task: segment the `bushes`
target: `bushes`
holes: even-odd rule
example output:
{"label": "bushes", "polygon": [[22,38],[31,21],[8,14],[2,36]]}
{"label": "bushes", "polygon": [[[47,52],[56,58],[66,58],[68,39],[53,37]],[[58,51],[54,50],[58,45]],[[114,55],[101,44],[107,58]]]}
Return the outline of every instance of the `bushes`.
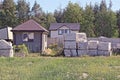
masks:
{"label": "bushes", "polygon": [[14,45],[14,52],[17,53],[25,55],[25,56],[28,55],[28,49],[26,45],[24,44],[20,45]]}
{"label": "bushes", "polygon": [[63,52],[63,49],[60,45],[60,47],[56,44],[51,44],[53,45],[49,45],[48,48],[49,49],[47,49],[43,52],[42,53],[43,56],[61,56]]}

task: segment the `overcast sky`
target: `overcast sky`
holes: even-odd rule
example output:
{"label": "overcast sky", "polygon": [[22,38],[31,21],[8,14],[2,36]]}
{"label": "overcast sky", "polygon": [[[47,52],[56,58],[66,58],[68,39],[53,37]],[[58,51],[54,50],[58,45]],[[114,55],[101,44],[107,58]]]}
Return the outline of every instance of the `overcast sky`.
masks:
{"label": "overcast sky", "polygon": [[[80,4],[82,6],[80,7],[85,7],[85,5],[90,3],[91,2],[93,6],[94,4],[95,3],[99,4],[101,1],[102,0],[36,0],[37,2],[38,3],[39,3],[42,8],[45,12],[54,12],[55,9],[61,8],[65,8],[67,5],[69,1],[76,3],[74,2],[76,2]],[[111,0],[112,2],[112,6],[113,4],[112,9],[113,10],[115,11],[120,9],[120,0]],[[28,2],[29,1],[31,5],[30,6],[32,7],[34,3],[35,0],[25,0]],[[106,0],[107,5],[109,5],[110,0]],[[18,0],[14,0],[16,1]]]}

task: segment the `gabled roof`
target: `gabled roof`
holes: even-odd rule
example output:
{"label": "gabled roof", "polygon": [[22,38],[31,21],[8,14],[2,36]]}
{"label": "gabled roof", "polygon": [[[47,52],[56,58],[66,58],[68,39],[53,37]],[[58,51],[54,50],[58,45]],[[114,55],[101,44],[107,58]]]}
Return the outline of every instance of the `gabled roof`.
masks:
{"label": "gabled roof", "polygon": [[48,32],[48,30],[47,30],[39,24],[33,20],[30,20],[26,22],[20,25],[19,25],[13,29],[11,30],[14,31],[39,31]]}
{"label": "gabled roof", "polygon": [[71,29],[72,30],[74,30],[79,31],[80,29],[80,24],[78,23],[51,23],[50,26],[49,30],[56,30],[63,26],[65,26]]}

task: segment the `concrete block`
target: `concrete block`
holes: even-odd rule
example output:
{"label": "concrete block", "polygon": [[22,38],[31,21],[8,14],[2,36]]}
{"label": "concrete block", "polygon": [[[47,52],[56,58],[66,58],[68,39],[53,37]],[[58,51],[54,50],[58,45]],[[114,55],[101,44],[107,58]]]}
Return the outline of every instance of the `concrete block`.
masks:
{"label": "concrete block", "polygon": [[70,56],[75,57],[77,56],[77,53],[75,49],[70,50],[69,48],[69,50],[65,49],[64,51],[64,55],[67,57],[72,57]]}
{"label": "concrete block", "polygon": [[71,57],[71,55],[70,50],[64,50],[64,53],[65,57]]}
{"label": "concrete block", "polygon": [[11,57],[13,57],[13,48],[11,44],[12,43],[9,43],[4,40],[0,40],[0,56]]}
{"label": "concrete block", "polygon": [[98,50],[98,56],[111,56],[112,55],[112,51],[104,51]]}
{"label": "concrete block", "polygon": [[109,42],[99,42],[98,46],[98,50],[105,50],[110,51],[111,49],[111,43]]}
{"label": "concrete block", "polygon": [[67,49],[76,49],[76,41],[65,41],[64,44],[64,48]]}
{"label": "concrete block", "polygon": [[78,56],[83,56],[88,54],[88,50],[78,50]]}
{"label": "concrete block", "polygon": [[88,41],[88,49],[92,50],[96,50],[98,47],[99,41],[91,40],[92,41]]}
{"label": "concrete block", "polygon": [[78,42],[77,47],[78,45],[78,49],[83,50],[87,50],[88,48],[88,42]]}
{"label": "concrete block", "polygon": [[76,41],[79,42],[87,42],[87,38],[86,33],[76,33]]}
{"label": "concrete block", "polygon": [[64,34],[64,40],[67,41],[76,41],[76,33],[72,33],[68,34]]}
{"label": "concrete block", "polygon": [[98,56],[98,51],[96,50],[88,50],[88,55],[91,56]]}

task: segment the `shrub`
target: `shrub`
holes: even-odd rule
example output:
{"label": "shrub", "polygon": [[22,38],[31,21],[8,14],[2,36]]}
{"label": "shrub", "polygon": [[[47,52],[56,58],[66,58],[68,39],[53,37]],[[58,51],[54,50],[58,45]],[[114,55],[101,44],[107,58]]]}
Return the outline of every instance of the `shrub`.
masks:
{"label": "shrub", "polygon": [[28,49],[26,45],[24,44],[20,45],[14,45],[14,51],[15,53],[19,53],[23,54],[28,55]]}
{"label": "shrub", "polygon": [[63,48],[58,46],[57,44],[52,44],[48,46],[48,49],[47,49],[43,52],[42,53],[43,56],[61,56],[63,52]]}

